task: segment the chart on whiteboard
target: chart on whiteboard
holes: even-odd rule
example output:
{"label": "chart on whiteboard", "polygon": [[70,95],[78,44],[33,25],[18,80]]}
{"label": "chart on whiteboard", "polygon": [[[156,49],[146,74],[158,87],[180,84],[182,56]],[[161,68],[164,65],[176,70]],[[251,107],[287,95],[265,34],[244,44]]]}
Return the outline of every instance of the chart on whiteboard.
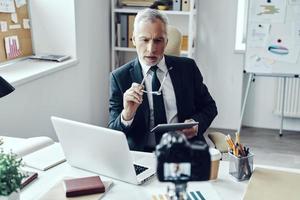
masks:
{"label": "chart on whiteboard", "polygon": [[245,68],[246,72],[268,74],[300,74],[300,0],[251,0],[249,3],[249,12],[248,21],[245,60]]}

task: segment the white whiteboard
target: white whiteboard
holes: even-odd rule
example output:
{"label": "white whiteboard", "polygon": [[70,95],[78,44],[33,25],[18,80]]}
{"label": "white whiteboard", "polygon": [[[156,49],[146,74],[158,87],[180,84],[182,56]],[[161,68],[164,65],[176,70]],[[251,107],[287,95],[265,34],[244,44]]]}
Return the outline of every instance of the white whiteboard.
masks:
{"label": "white whiteboard", "polygon": [[267,75],[300,75],[300,0],[250,0],[249,4],[247,30],[246,51],[245,56],[245,71],[249,73],[253,73]]}

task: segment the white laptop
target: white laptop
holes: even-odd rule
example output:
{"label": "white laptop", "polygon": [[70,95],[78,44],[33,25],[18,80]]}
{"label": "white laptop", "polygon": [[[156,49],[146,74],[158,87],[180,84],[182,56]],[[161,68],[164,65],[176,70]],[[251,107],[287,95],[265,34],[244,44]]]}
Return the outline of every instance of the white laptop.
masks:
{"label": "white laptop", "polygon": [[153,155],[140,158],[138,160],[134,160],[133,152],[130,152],[126,137],[124,133],[119,131],[69,120],[56,117],[51,117],[52,122],[68,163],[72,166],[93,172],[133,184],[141,184],[154,175],[156,171],[155,157]]}

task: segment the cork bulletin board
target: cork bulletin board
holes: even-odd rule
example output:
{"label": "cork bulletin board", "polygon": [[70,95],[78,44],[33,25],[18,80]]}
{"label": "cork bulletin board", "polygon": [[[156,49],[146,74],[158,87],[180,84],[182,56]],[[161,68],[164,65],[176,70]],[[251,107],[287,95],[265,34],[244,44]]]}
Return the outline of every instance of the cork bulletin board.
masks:
{"label": "cork bulletin board", "polygon": [[[0,23],[4,23],[7,24],[5,30],[3,30],[3,26],[0,26],[0,62],[3,62],[17,58],[23,57],[27,56],[32,55],[32,42],[30,25],[29,20],[29,13],[28,4],[26,4],[18,8],[19,7],[15,7],[17,22],[12,21],[12,13],[0,12]],[[9,56],[5,45],[6,44],[5,39],[5,38],[9,37],[18,38],[18,51],[13,56]],[[24,26],[24,19],[26,22]],[[9,50],[12,51],[16,51],[14,50]]]}

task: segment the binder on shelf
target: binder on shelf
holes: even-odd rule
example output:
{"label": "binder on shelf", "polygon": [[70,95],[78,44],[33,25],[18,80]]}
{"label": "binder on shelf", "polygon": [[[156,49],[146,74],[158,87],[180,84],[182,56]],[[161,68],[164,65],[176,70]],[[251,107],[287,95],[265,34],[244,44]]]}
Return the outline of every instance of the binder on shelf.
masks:
{"label": "binder on shelf", "polygon": [[190,9],[190,0],[182,0],[182,11],[189,11]]}
{"label": "binder on shelf", "polygon": [[121,47],[127,47],[128,45],[128,16],[124,14],[121,14],[120,16],[121,32]]}
{"label": "binder on shelf", "polygon": [[121,24],[119,23],[117,23],[116,30],[117,30],[116,33],[116,46],[119,47],[121,46]]}
{"label": "binder on shelf", "polygon": [[176,11],[181,11],[181,4],[182,0],[173,0],[173,10]]}
{"label": "binder on shelf", "polygon": [[135,48],[135,47],[132,41],[133,31],[134,22],[135,18],[136,15],[128,15],[128,47],[131,48]]}
{"label": "binder on shelf", "polygon": [[147,7],[151,6],[154,2],[156,0],[121,0],[121,5],[128,6],[138,6]]}

